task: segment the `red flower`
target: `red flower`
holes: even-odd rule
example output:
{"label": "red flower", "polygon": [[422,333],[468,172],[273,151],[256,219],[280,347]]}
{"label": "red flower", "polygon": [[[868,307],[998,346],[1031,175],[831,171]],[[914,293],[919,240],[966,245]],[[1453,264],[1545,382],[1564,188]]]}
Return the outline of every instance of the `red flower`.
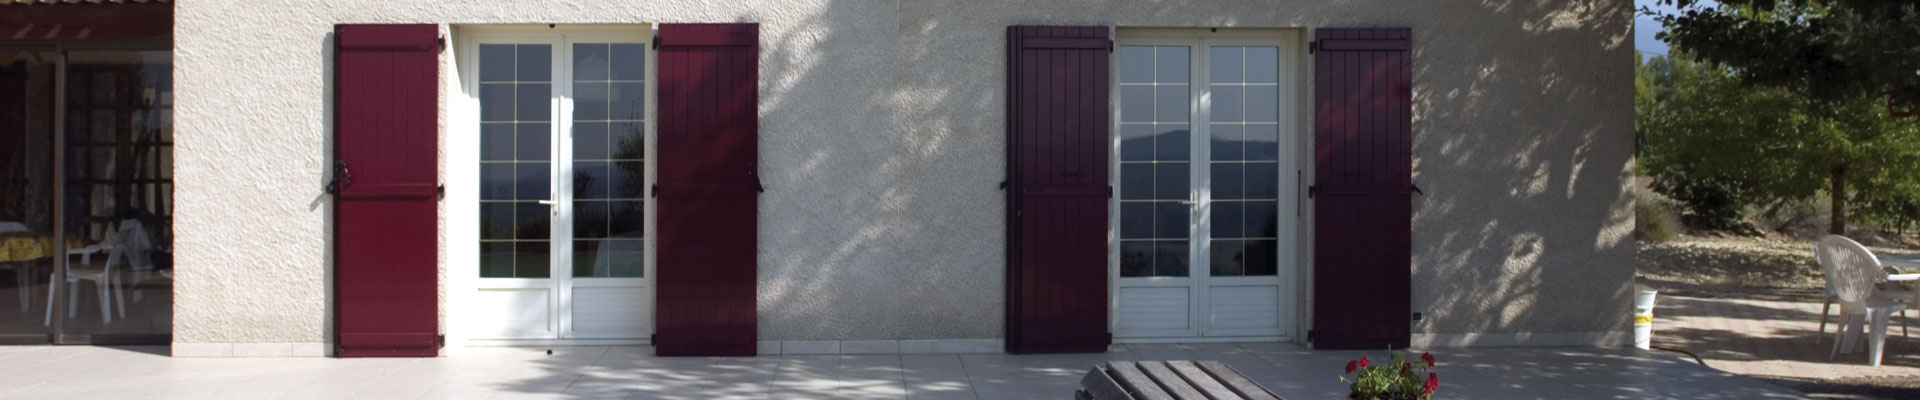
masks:
{"label": "red flower", "polygon": [[1350,374],[1354,372],[1358,367],[1358,361],[1357,360],[1353,361],[1349,361],[1345,368],[1345,373]]}
{"label": "red flower", "polygon": [[1403,365],[1401,368],[1401,373],[1405,373],[1409,371],[1411,368],[1411,364],[1409,363],[1403,363]]}
{"label": "red flower", "polygon": [[1428,379],[1425,381],[1423,394],[1431,394],[1437,387],[1439,382],[1436,373],[1429,373]]}
{"label": "red flower", "polygon": [[1366,367],[1369,363],[1369,359],[1366,357],[1362,357],[1362,358],[1358,360],[1358,367],[1362,368]]}
{"label": "red flower", "polygon": [[1423,361],[1430,367],[1434,366],[1436,362],[1435,357],[1430,353],[1422,353],[1421,360]]}

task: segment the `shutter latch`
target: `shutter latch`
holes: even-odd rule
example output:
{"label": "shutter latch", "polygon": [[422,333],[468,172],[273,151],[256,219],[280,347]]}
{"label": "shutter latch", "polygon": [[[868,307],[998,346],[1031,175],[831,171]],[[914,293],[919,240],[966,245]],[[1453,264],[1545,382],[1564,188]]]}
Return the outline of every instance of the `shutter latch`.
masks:
{"label": "shutter latch", "polygon": [[1424,196],[1424,192],[1416,185],[1418,184],[1413,184],[1412,186],[1411,184],[1411,189],[1412,193],[1418,194]]}
{"label": "shutter latch", "polygon": [[765,192],[765,188],[757,174],[757,168],[754,163],[749,163],[747,174],[753,178],[756,192],[763,193]]}
{"label": "shutter latch", "polygon": [[351,185],[351,175],[347,165],[343,160],[336,160],[336,164],[333,173],[333,179],[328,182],[324,190],[327,194],[337,194],[345,187]]}
{"label": "shutter latch", "polygon": [[1307,194],[1309,198],[1313,198],[1317,192],[1317,185],[1309,185],[1307,189]]}
{"label": "shutter latch", "polygon": [[437,184],[435,190],[436,200],[444,200],[446,195],[445,188],[444,184]]}

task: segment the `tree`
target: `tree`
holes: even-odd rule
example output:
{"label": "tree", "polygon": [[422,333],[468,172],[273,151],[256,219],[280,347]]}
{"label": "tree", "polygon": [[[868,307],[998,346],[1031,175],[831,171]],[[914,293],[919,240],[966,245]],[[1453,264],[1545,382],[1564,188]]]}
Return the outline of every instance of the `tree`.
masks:
{"label": "tree", "polygon": [[[1910,167],[1920,162],[1920,126],[1886,118],[1881,98],[1859,96],[1823,102],[1811,101],[1786,88],[1747,85],[1729,69],[1695,61],[1685,52],[1675,52],[1673,57],[1657,57],[1636,65],[1636,133],[1641,136],[1641,167],[1655,179],[1655,189],[1691,206],[1696,223],[1722,228],[1742,217],[1748,208],[1774,209],[1810,201],[1826,191],[1840,210],[1849,198],[1862,200],[1860,207],[1869,218],[1884,221],[1910,221],[1920,210],[1920,171]],[[1834,165],[1849,171],[1839,181],[1854,190],[1833,190],[1831,169]]]}
{"label": "tree", "polygon": [[[1710,65],[1728,68],[1746,85],[1786,89],[1813,102],[1817,115],[1848,117],[1843,110],[1876,109],[1862,105],[1879,102],[1889,113],[1895,109],[1909,110],[1920,103],[1920,7],[1915,0],[1718,0],[1719,7],[1694,7],[1700,0],[1659,0],[1685,11],[1665,15],[1645,8],[1668,28],[1656,37]],[[1833,214],[1830,232],[1841,235],[1845,230],[1848,174],[1862,172],[1850,169],[1853,159],[1839,158],[1826,167]],[[1874,124],[1867,121],[1848,121],[1840,126],[1862,127]],[[1857,142],[1873,142],[1873,138],[1847,134]]]}

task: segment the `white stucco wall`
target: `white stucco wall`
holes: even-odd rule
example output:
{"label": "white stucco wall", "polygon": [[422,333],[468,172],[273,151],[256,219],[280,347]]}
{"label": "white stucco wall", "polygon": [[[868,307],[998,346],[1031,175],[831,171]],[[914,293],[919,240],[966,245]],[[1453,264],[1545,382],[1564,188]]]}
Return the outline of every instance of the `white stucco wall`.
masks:
{"label": "white stucco wall", "polygon": [[[1265,1],[1261,0],[990,2],[899,0],[731,1],[382,1],[360,0],[255,2],[201,0],[176,5],[176,348],[290,345],[306,354],[330,341],[329,199],[322,195],[330,148],[330,35],[336,23],[568,23],[757,22],[761,23],[761,172],[769,189],[760,199],[759,332],[762,340],[991,339],[1003,334],[1003,193],[996,188],[1004,167],[1004,28],[1024,24],[1213,27],[1412,27],[1415,38],[1415,180],[1428,194],[1414,199],[1414,311],[1427,313],[1416,334],[1619,332],[1624,329],[1632,269],[1631,148],[1630,0],[1413,2],[1382,0]],[[1310,236],[1311,218],[1303,220],[1303,253]]]}

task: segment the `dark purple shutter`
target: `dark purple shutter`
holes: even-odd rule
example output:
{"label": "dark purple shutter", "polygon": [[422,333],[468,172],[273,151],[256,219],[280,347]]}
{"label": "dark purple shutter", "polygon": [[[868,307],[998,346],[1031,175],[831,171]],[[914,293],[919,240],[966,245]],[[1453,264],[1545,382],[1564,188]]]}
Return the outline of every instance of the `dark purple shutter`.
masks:
{"label": "dark purple shutter", "polygon": [[337,355],[341,357],[433,357],[438,352],[437,281],[437,152],[439,79],[438,32],[436,25],[338,25],[335,34],[335,149],[334,182],[335,231],[334,236]]}
{"label": "dark purple shutter", "polygon": [[1014,353],[1105,352],[1111,340],[1108,328],[1108,203],[1111,189],[1108,183],[1109,113],[1109,61],[1111,45],[1106,27],[1055,27],[1019,26],[1009,28],[1008,101],[1008,197],[1007,350]]}
{"label": "dark purple shutter", "polygon": [[756,274],[758,25],[754,24],[663,24],[659,29],[657,109],[658,147],[658,180],[656,194],[658,284],[655,349],[662,356],[747,356],[756,355]]}
{"label": "dark purple shutter", "polygon": [[1314,348],[1366,349],[1408,346],[1410,337],[1411,129],[1410,29],[1320,29],[1316,31],[1315,77],[1314,298]]}

